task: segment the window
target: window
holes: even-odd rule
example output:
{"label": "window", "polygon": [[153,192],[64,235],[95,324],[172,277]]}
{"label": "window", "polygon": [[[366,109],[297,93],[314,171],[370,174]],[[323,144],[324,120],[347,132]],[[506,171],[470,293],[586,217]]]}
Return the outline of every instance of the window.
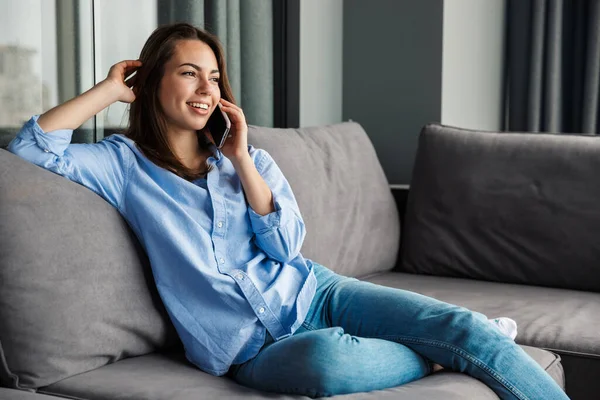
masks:
{"label": "window", "polygon": [[[82,75],[80,66],[83,59],[91,58],[91,47],[85,40],[75,41],[76,31],[80,32],[91,31],[91,19],[81,17],[83,12],[91,13],[91,0],[67,0],[58,2],[41,0],[3,0],[0,5],[0,147],[5,147],[19,129],[32,115],[41,113],[70,98],[91,86],[93,82]],[[90,141],[90,132],[84,136],[82,131],[74,135],[74,142]]]}
{"label": "window", "polygon": [[[103,0],[94,2],[95,50],[95,82],[99,82],[106,77],[111,66],[124,59],[137,59],[142,48],[147,38],[158,25],[157,20],[157,6],[156,1],[140,0]],[[118,102],[111,105],[97,116],[96,123],[97,139],[107,136],[113,131],[127,126],[128,118],[128,105]]]}
{"label": "window", "polygon": [[[29,0],[0,0],[0,147],[6,147],[22,125],[34,114],[39,114],[84,92],[106,77],[111,65],[124,59],[136,59],[146,40],[159,23],[186,21],[201,27],[207,24],[213,33],[220,34],[227,51],[232,85],[250,123],[255,120],[269,127],[272,123],[273,101],[272,90],[273,80],[270,74],[273,62],[263,54],[270,49],[272,38],[272,0],[255,0],[251,5],[242,6],[220,0],[184,0],[176,2],[167,0]],[[72,142],[94,142],[126,126],[128,121],[128,104],[116,103],[86,122],[74,132]],[[241,85],[242,70],[244,75],[247,88]],[[248,97],[256,101],[243,102],[244,94]]]}

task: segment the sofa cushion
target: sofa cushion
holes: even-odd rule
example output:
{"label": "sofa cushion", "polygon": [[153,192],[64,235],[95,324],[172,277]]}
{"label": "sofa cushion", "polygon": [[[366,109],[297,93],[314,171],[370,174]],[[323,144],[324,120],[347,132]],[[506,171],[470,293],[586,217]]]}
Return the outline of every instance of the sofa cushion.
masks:
{"label": "sofa cushion", "polygon": [[595,234],[600,226],[600,178],[600,140],[595,136],[480,132],[429,124],[421,132],[407,206],[402,248],[402,271],[442,276],[468,277],[476,279],[595,291],[600,292],[600,242]]}
{"label": "sofa cushion", "polygon": [[[242,386],[225,377],[216,377],[200,371],[187,362],[183,355],[171,354],[153,354],[121,361],[78,376],[72,377],[42,389],[46,393],[50,393],[77,398],[92,398],[96,400],[111,400],[117,398],[135,398],[153,400],[249,399],[262,399],[266,397],[265,393]],[[369,393],[362,393],[331,397],[347,399],[371,399],[428,400],[491,399],[499,399],[492,391],[479,381],[459,373],[444,372],[435,374],[403,386]],[[562,370],[556,356],[543,350],[525,347],[526,351],[530,354],[562,384]],[[308,397],[293,395],[272,395],[268,398],[279,399],[308,399]]]}
{"label": "sofa cushion", "polygon": [[399,244],[399,222],[397,209],[387,181],[372,144],[362,127],[356,123],[343,123],[335,125],[294,129],[281,129],[249,127],[249,142],[256,147],[266,149],[275,160],[292,186],[306,225],[307,235],[301,251],[303,255],[339,273],[349,276],[355,276],[391,269],[396,262]]}
{"label": "sofa cushion", "polygon": [[490,317],[505,316],[512,318],[517,322],[518,330],[516,341],[520,344],[548,349],[564,358],[563,366],[565,370],[567,393],[574,399],[596,398],[600,390],[600,381],[591,377],[600,375],[600,339],[598,335],[600,331],[600,294],[596,293],[571,290],[479,281],[464,279],[407,274],[394,272],[381,274],[365,279],[373,283],[408,290],[419,293],[480,312]]}
{"label": "sofa cushion", "polygon": [[122,218],[106,201],[86,188],[25,161],[13,154],[0,149],[0,322],[0,385],[9,387],[34,388],[47,385],[70,376],[94,369],[125,357],[140,355],[177,343],[177,338],[152,283],[152,276],[142,249]]}

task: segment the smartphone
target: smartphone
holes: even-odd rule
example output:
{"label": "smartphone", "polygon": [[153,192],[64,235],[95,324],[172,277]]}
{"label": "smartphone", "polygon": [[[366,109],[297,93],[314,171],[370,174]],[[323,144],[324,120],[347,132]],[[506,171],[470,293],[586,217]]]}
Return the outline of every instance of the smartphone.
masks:
{"label": "smartphone", "polygon": [[222,148],[229,133],[231,127],[231,123],[229,118],[225,112],[221,110],[221,105],[222,104],[218,103],[218,107],[215,109],[207,122],[207,127],[211,134],[215,144],[218,148]]}

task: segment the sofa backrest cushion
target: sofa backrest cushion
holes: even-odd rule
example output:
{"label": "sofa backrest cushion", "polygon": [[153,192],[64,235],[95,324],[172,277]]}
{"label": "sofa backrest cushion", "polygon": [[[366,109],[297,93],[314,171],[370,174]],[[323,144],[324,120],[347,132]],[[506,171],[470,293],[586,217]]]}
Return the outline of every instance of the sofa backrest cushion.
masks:
{"label": "sofa backrest cushion", "polygon": [[552,134],[479,132],[431,124],[425,127],[421,133],[408,199],[401,254],[403,270],[408,272],[594,291],[600,291],[600,175],[600,137]]}
{"label": "sofa backrest cushion", "polygon": [[27,162],[7,151],[0,149],[0,385],[24,389],[40,387],[127,357],[141,355],[176,344],[178,340],[154,286],[147,259],[137,240],[117,211],[100,197],[84,187]]}
{"label": "sofa backrest cushion", "polygon": [[363,128],[358,123],[349,122],[327,126],[283,129],[250,127],[248,141],[254,146],[268,151],[284,173],[293,190],[306,226],[307,234],[301,252],[303,256],[323,265],[338,273],[350,276],[361,276],[393,268],[398,255],[400,227],[397,209],[386,178],[373,146]]}

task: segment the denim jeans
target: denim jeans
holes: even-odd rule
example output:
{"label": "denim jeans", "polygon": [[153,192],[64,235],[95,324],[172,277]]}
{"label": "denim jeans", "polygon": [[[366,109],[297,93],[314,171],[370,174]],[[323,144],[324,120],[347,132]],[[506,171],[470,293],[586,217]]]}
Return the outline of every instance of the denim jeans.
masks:
{"label": "denim jeans", "polygon": [[338,275],[321,265],[313,262],[318,285],[317,291],[303,326],[291,336],[276,342],[268,334],[265,344],[257,356],[242,364],[232,366],[228,375],[242,385],[270,392],[289,393],[318,397],[383,389],[401,385],[421,378],[431,373],[432,362],[451,370],[465,373],[485,383],[502,399],[569,399],[558,384],[512,340],[502,334],[481,314],[408,291],[386,287]]}

